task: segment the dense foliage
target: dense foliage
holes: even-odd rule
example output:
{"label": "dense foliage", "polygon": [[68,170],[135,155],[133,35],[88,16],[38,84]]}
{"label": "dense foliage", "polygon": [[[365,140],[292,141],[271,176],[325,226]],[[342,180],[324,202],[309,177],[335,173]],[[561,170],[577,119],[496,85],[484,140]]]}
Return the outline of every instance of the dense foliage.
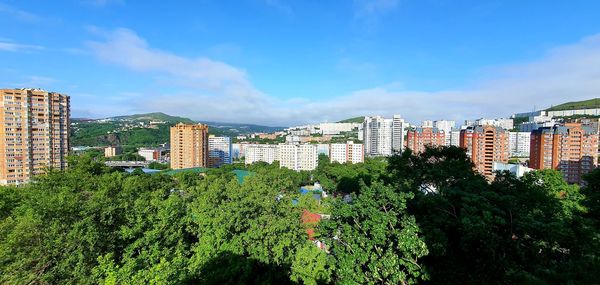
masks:
{"label": "dense foliage", "polygon": [[[50,171],[35,182],[20,188],[0,187],[0,284],[9,284],[370,284],[598,284],[596,273],[600,267],[600,169],[587,176],[588,186],[581,188],[566,184],[557,171],[532,172],[520,179],[503,172],[491,182],[474,172],[464,151],[450,147],[430,149],[417,156],[408,151],[388,159],[369,159],[360,165],[329,163],[325,157],[320,158],[318,169],[312,172],[296,172],[263,163],[247,166],[252,173],[240,184],[232,171],[234,166],[226,166],[201,175],[183,172],[171,176],[160,174],[126,173],[107,168],[87,155],[71,158],[68,171]],[[298,187],[320,181],[328,196],[318,201],[311,195],[300,195]],[[320,221],[306,221],[307,212],[325,214]]]}

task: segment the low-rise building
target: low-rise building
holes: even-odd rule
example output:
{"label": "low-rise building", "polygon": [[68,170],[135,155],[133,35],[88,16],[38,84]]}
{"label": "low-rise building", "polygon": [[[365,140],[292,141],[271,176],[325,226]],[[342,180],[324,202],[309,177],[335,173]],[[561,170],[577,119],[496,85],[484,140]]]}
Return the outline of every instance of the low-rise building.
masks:
{"label": "low-rise building", "polygon": [[122,148],[119,146],[109,146],[104,148],[104,156],[107,157],[113,157],[122,153]]}
{"label": "low-rise building", "polygon": [[161,158],[161,149],[151,148],[140,148],[138,151],[138,155],[139,155],[145,158],[146,161],[159,161]]}
{"label": "low-rise building", "polygon": [[499,171],[508,171],[513,174],[517,177],[520,178],[525,174],[529,172],[535,170],[519,164],[510,164],[498,162],[494,162],[493,165],[493,170],[494,172]]}

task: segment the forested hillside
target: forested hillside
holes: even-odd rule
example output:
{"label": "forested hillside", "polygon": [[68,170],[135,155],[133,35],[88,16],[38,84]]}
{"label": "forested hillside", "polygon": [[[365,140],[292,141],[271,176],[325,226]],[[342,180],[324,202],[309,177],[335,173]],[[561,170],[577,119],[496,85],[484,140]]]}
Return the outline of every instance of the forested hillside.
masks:
{"label": "forested hillside", "polygon": [[[600,169],[587,176],[588,186],[581,188],[566,184],[558,172],[549,170],[530,173],[520,180],[505,172],[490,182],[472,170],[472,165],[464,151],[454,147],[429,149],[419,156],[408,152],[387,159],[368,159],[365,163],[350,165],[333,164],[320,156],[318,169],[311,172],[297,172],[262,163],[248,166],[250,173],[241,184],[232,172],[233,166],[212,170],[204,175],[183,172],[174,175],[133,173],[128,174],[107,168],[87,156],[71,157],[68,171],[52,171],[23,187],[0,187],[0,284],[597,284],[600,252]],[[319,181],[329,196],[301,195],[299,187]]]}
{"label": "forested hillside", "polygon": [[[99,120],[73,120],[71,127],[71,145],[76,146],[105,146],[110,145],[145,146],[155,146],[169,142],[170,131],[170,127],[180,122],[191,124],[199,123],[187,118],[172,116],[162,113],[149,113],[145,114],[138,114],[127,116],[120,116]],[[281,130],[284,128],[245,124],[241,124],[210,122],[201,122],[209,126],[209,133],[218,136],[228,136],[233,137],[242,134],[247,134],[257,132],[272,132]]]}

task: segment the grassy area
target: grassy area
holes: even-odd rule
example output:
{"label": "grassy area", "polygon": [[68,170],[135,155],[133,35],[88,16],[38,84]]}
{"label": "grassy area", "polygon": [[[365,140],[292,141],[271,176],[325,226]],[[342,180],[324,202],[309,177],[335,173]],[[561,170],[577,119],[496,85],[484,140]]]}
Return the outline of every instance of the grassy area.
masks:
{"label": "grassy area", "polygon": [[356,117],[343,120],[342,120],[337,123],[363,123],[364,119],[364,116],[358,116],[360,117]]}
{"label": "grassy area", "polygon": [[569,102],[558,105],[547,109],[547,111],[559,111],[566,110],[587,109],[600,108],[600,98],[597,98],[588,100],[581,101]]}

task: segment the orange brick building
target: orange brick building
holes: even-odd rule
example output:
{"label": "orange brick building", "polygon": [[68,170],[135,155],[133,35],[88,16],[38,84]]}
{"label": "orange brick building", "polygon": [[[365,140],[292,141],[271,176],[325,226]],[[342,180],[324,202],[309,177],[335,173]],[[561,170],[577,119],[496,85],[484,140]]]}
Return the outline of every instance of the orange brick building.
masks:
{"label": "orange brick building", "polygon": [[446,135],[443,130],[439,130],[438,128],[426,127],[418,127],[407,131],[407,147],[411,149],[415,153],[420,153],[424,151],[426,146],[445,146]]}
{"label": "orange brick building", "polygon": [[171,168],[173,169],[177,169],[199,167],[208,167],[208,126],[203,124],[186,124],[180,123],[170,128]]}
{"label": "orange brick building", "polygon": [[481,173],[489,178],[493,178],[493,162],[498,162],[507,163],[509,158],[509,136],[508,132],[500,127],[487,125],[485,126],[474,126],[461,130],[460,135],[460,147],[466,149],[467,153],[475,165],[476,169]]}
{"label": "orange brick building", "polygon": [[70,99],[67,95],[36,89],[0,89],[0,149],[0,185],[27,183],[33,176],[44,173],[46,168],[51,167],[63,170],[67,165],[66,156],[69,151]]}
{"label": "orange brick building", "polygon": [[561,171],[566,182],[582,184],[582,176],[592,170],[597,166],[598,138],[598,133],[595,128],[588,126],[584,126],[580,123],[565,123],[567,124],[542,128],[533,131],[531,136],[530,157],[529,167],[536,169],[555,169]]}

